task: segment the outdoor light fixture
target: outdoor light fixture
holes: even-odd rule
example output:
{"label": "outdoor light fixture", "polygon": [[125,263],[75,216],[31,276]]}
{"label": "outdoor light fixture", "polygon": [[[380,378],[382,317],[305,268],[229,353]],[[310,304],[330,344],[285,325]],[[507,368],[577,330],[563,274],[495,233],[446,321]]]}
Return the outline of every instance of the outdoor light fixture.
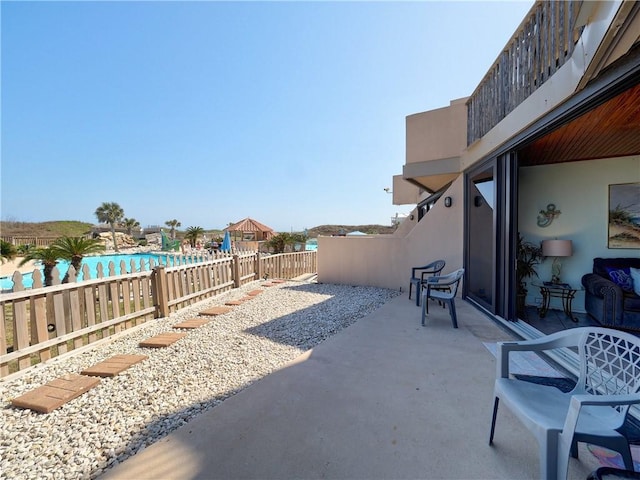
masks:
{"label": "outdoor light fixture", "polygon": [[389,187],[385,187],[383,190],[387,193],[389,194],[393,193]]}
{"label": "outdoor light fixture", "polygon": [[551,281],[556,284],[561,283],[560,276],[562,266],[559,257],[568,257],[572,256],[572,240],[561,240],[555,239],[553,240],[542,240],[542,254],[546,257],[554,257],[552,268],[552,277]]}
{"label": "outdoor light fixture", "polygon": [[450,208],[452,205],[452,197],[448,196],[444,198],[444,205],[446,208]]}

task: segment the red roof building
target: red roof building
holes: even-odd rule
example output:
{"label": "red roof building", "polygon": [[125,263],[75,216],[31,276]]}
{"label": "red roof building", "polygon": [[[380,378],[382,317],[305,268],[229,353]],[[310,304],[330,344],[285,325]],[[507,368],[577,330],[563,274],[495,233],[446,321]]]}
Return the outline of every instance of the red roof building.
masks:
{"label": "red roof building", "polygon": [[233,239],[243,241],[262,241],[270,239],[271,237],[275,235],[275,231],[271,228],[251,218],[248,217],[240,221],[227,227],[225,230],[230,232]]}

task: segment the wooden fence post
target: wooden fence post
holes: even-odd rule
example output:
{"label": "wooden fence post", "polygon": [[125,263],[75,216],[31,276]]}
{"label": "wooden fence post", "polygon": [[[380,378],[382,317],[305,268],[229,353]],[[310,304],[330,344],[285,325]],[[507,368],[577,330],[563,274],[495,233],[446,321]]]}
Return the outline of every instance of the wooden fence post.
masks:
{"label": "wooden fence post", "polygon": [[254,280],[258,280],[262,278],[262,268],[261,255],[259,251],[257,251],[256,254],[256,261],[255,259],[256,265],[254,270],[255,272]]}
{"label": "wooden fence post", "polygon": [[240,271],[241,273],[239,255],[234,253],[233,258],[233,266],[234,288],[239,288],[241,285],[241,278]]}
{"label": "wooden fence post", "polygon": [[153,273],[151,278],[152,282],[151,286],[153,303],[156,308],[156,318],[168,317],[170,314],[168,302],[168,294],[167,277],[164,265],[160,265],[153,268]]}

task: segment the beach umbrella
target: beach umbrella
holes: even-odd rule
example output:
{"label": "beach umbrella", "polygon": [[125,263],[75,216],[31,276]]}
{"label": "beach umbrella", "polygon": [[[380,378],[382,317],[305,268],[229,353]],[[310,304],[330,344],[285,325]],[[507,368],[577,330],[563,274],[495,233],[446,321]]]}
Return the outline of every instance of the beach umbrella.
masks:
{"label": "beach umbrella", "polygon": [[221,245],[220,250],[224,252],[230,252],[231,250],[231,240],[229,231],[225,231],[225,235],[223,241]]}

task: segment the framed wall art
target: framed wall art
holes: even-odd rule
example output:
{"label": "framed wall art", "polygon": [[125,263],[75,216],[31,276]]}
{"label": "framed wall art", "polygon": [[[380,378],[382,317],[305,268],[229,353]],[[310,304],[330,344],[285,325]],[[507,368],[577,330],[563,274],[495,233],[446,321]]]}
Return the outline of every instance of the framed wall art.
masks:
{"label": "framed wall art", "polygon": [[627,249],[631,248],[640,249],[640,183],[627,183],[625,184],[613,184],[609,185],[609,205],[608,228],[608,248],[623,248]]}

